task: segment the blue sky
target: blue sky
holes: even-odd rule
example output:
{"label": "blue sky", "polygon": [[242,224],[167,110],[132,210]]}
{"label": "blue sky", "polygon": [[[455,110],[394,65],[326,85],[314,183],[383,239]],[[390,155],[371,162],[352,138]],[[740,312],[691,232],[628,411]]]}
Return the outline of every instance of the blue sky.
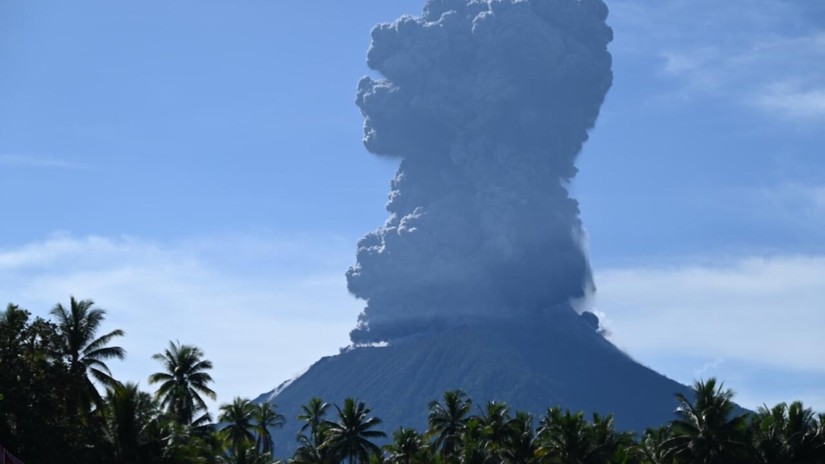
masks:
{"label": "blue sky", "polygon": [[[367,73],[365,57],[372,25],[421,10],[422,0],[387,0],[274,2],[256,1],[33,2],[8,0],[0,3],[0,211],[5,222],[0,235],[0,296],[42,315],[70,296],[93,299],[109,311],[108,328],[125,328],[128,361],[111,365],[119,377],[143,382],[157,367],[149,357],[173,339],[200,345],[214,362],[219,402],[264,392],[346,344],[361,305],[347,294],[344,273],[355,260],[355,241],[385,221],[384,203],[396,163],[369,155],[361,144],[362,119],[354,103],[356,81]],[[579,161],[580,173],[571,188],[581,205],[598,292],[594,303],[615,342],[638,360],[683,383],[707,375],[723,378],[747,407],[797,398],[825,411],[825,156],[825,7],[816,1],[712,0],[657,2],[618,0],[610,2],[615,81]]]}

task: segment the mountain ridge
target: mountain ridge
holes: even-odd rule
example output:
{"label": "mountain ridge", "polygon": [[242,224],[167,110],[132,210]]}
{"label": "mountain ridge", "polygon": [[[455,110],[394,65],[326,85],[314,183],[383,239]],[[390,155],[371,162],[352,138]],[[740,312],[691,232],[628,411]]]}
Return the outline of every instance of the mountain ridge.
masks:
{"label": "mountain ridge", "polygon": [[316,396],[332,404],[341,404],[346,397],[353,397],[365,402],[375,416],[383,419],[382,430],[389,435],[400,426],[425,429],[429,402],[440,399],[445,391],[461,389],[474,399],[474,413],[488,401],[506,402],[512,412],[525,409],[537,418],[550,407],[613,415],[619,429],[641,432],[644,428],[662,425],[673,418],[674,393],[691,394],[690,389],[638,363],[607,340],[595,329],[590,318],[578,316],[572,309],[522,319],[510,318],[467,321],[439,331],[391,342],[386,346],[364,346],[343,350],[340,354],[321,358],[303,374],[256,398],[256,402],[271,401],[288,420],[284,428],[272,434],[282,453],[294,450],[296,436],[302,424],[297,420],[301,405]]}

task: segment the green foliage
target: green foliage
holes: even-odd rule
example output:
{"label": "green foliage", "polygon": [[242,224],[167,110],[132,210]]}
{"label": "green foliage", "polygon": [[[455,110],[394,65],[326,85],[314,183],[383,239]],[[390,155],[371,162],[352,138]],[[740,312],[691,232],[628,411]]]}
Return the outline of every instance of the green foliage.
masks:
{"label": "green foliage", "polygon": [[732,400],[734,394],[732,390],[724,388],[723,384],[717,384],[716,379],[712,378],[705,381],[694,382],[695,400],[691,401],[682,394],[676,394],[677,405],[676,414],[680,417],[671,422],[671,437],[663,443],[666,458],[673,459],[677,462],[704,464],[733,464],[739,462],[748,462],[749,446],[745,430],[746,414],[734,415],[736,407]]}
{"label": "green foliage", "polygon": [[285,417],[276,411],[276,406],[268,402],[262,402],[254,407],[252,414],[254,422],[254,432],[256,435],[256,447],[260,453],[274,455],[274,445],[270,429],[275,428],[282,428],[285,422]]}
{"label": "green foliage", "polygon": [[49,462],[80,462],[94,458],[96,453],[89,445],[99,443],[98,424],[88,419],[78,421],[77,411],[69,406],[72,400],[71,393],[65,386],[72,384],[75,378],[63,356],[64,348],[62,332],[56,324],[40,318],[30,319],[30,313],[10,303],[4,312],[0,313],[0,387],[4,395],[0,417],[0,443],[26,463]]}
{"label": "green foliage", "polygon": [[255,441],[255,437],[252,431],[253,427],[252,418],[254,407],[248,399],[237,397],[229,404],[225,404],[220,407],[221,413],[219,420],[222,425],[220,429],[219,434],[225,446],[236,459],[239,464],[244,464],[247,450],[253,447]]}
{"label": "green foliage", "polygon": [[508,422],[508,433],[503,447],[500,452],[502,462],[508,464],[528,464],[536,461],[537,442],[535,433],[533,429],[533,417],[529,414],[520,410],[513,419]]}
{"label": "green foliage", "polygon": [[750,426],[753,439],[754,461],[758,463],[768,464],[775,463],[794,463],[825,462],[825,434],[823,434],[823,418],[821,414],[818,421],[811,408],[805,408],[801,402],[794,402],[789,405],[785,403],[781,403],[769,409],[765,406],[761,407],[751,418]]}
{"label": "green foliage", "polygon": [[552,408],[541,418],[538,433],[538,446],[536,453],[541,463],[566,464],[582,464],[618,462],[622,458],[620,450],[634,445],[632,435],[616,432],[612,417],[594,414],[592,422],[585,421],[583,413],[562,412],[559,408]]}
{"label": "green foliage", "polygon": [[385,447],[387,455],[385,462],[388,464],[421,464],[429,462],[429,449],[421,435],[413,429],[405,428],[400,428],[393,433],[393,442]]}
{"label": "green foliage", "polygon": [[443,393],[444,405],[434,400],[429,405],[428,423],[429,427],[428,434],[434,438],[433,447],[441,453],[448,462],[456,459],[458,451],[462,446],[462,438],[469,418],[472,402],[462,390],[454,390]]}
{"label": "green foliage", "polygon": [[321,398],[312,397],[307,404],[301,406],[302,412],[298,417],[299,420],[304,422],[300,430],[303,435],[308,428],[310,432],[309,439],[313,445],[320,446],[323,441],[326,429],[325,424],[325,417],[330,405],[324,402]]}
{"label": "green foliage", "polygon": [[[299,445],[291,461],[298,464],[324,464],[333,462],[332,452],[329,447],[322,446],[327,437],[328,426],[325,417],[330,405],[317,397],[312,397],[307,404],[301,406],[302,411],[297,420],[304,422],[296,439]],[[309,437],[305,434],[309,430]]]}
{"label": "green foliage", "polygon": [[335,406],[338,412],[337,421],[325,421],[326,430],[324,442],[320,448],[328,448],[333,457],[339,462],[345,460],[350,464],[370,462],[371,456],[380,454],[382,450],[371,440],[385,436],[384,432],[373,429],[382,423],[378,417],[370,417],[371,410],[363,403],[351,398],[346,398],[343,408]]}
{"label": "green foliage", "polygon": [[[212,364],[198,347],[171,342],[165,351],[152,357],[162,363],[163,370],[149,376],[150,383],[159,384],[154,397],[133,383],[122,384],[113,378],[105,361],[124,358],[124,349],[109,344],[124,332],[116,329],[98,337],[106,312],[93,307],[92,301],[71,299],[68,308],[58,304],[51,313],[55,321],[33,318],[29,312],[10,303],[0,317],[0,443],[28,464],[68,463],[159,464],[273,464],[275,447],[270,430],[282,427],[286,419],[269,403],[254,404],[242,397],[220,406],[219,426],[211,423],[204,398],[215,398],[210,372]],[[364,403],[348,397],[341,408],[314,397],[302,407],[298,420],[303,423],[297,439],[299,446],[289,463],[332,464],[347,463],[430,464],[778,464],[825,463],[825,414],[817,414],[799,402],[760,408],[755,414],[738,414],[733,392],[712,378],[694,383],[694,398],[676,393],[677,418],[664,427],[646,430],[640,437],[616,430],[612,416],[593,415],[589,422],[582,414],[550,407],[535,429],[530,414],[520,411],[512,415],[505,403],[492,401],[472,415],[472,400],[460,390],[444,392],[442,400],[429,403],[427,430],[421,432],[403,427],[393,432],[392,441],[381,449],[376,442],[386,435],[378,429],[382,423]],[[337,413],[335,418],[327,417],[331,406]],[[96,385],[106,387],[103,396]]]}
{"label": "green foliage", "polygon": [[116,383],[105,361],[112,359],[125,359],[125,349],[115,346],[108,346],[113,339],[124,335],[124,331],[117,329],[97,338],[97,332],[105,317],[105,310],[93,308],[94,302],[90,300],[77,301],[74,297],[70,297],[70,304],[68,309],[58,303],[50,313],[57,318],[58,333],[60,338],[60,354],[68,366],[71,377],[68,387],[69,391],[69,406],[72,411],[86,412],[92,405],[98,408],[102,407],[102,398],[92,382],[96,380],[105,386],[112,386]]}
{"label": "green foliage", "polygon": [[152,433],[154,422],[158,420],[158,410],[150,395],[139,390],[137,384],[131,383],[113,385],[106,393],[102,415],[105,423],[104,430],[104,439],[108,447],[109,454],[114,464],[127,464],[149,462],[156,457],[158,445],[157,439]]}
{"label": "green foliage", "polygon": [[[160,401],[160,405],[181,425],[200,425],[210,420],[206,412],[207,408],[203,395],[214,400],[216,396],[215,392],[207,385],[214,381],[207,372],[213,368],[211,361],[203,359],[204,354],[198,347],[169,341],[169,347],[162,353],[155,354],[152,358],[162,363],[164,370],[150,375],[149,380],[151,384],[160,383],[155,395]],[[200,412],[205,413],[196,420],[195,415]]]}

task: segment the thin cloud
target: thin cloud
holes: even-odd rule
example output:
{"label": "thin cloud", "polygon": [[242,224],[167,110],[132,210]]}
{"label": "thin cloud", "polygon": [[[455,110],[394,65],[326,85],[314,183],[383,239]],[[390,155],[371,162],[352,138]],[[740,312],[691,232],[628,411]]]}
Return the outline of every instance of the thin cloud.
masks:
{"label": "thin cloud", "polygon": [[724,363],[724,359],[720,358],[716,358],[715,360],[704,363],[702,366],[694,371],[694,375],[697,379],[706,377],[718,368]]}
{"label": "thin cloud", "polygon": [[761,363],[782,367],[825,372],[820,354],[825,352],[825,340],[821,335],[825,320],[822,304],[825,299],[825,256],[776,256],[743,258],[716,264],[689,264],[678,266],[645,266],[609,269],[598,273],[598,307],[608,315],[616,343],[641,357],[657,353],[690,353],[697,356]]}
{"label": "thin cloud", "polygon": [[761,110],[766,116],[796,120],[819,120],[825,116],[825,33],[806,24],[805,13],[802,7],[786,2],[716,2],[702,1],[657,3],[631,1],[612,5],[612,22],[617,31],[616,52],[640,56],[660,56],[660,77],[673,81],[677,86],[666,95],[651,96],[658,99],[664,96],[684,100],[702,96],[728,99],[741,105]]}
{"label": "thin cloud", "polygon": [[82,169],[86,167],[82,164],[45,156],[24,154],[0,154],[0,166],[8,168],[30,168],[53,169]]}
{"label": "thin cloud", "polygon": [[[645,265],[597,271],[598,306],[607,316],[604,320],[611,332],[611,340],[639,361],[664,374],[688,384],[697,378],[718,377],[736,390],[739,403],[754,408],[765,402],[799,400],[825,411],[825,403],[808,388],[825,380],[825,367],[822,362],[825,345],[822,331],[825,326],[825,313],[822,306],[825,299],[825,256],[775,256],[771,257],[750,257],[697,264],[687,262],[680,265]],[[765,383],[765,376],[770,376],[771,385]]]}
{"label": "thin cloud", "polygon": [[756,98],[756,103],[768,111],[777,112],[787,117],[795,119],[825,119],[825,87],[821,88],[805,89],[798,84],[787,82],[778,82],[768,86],[763,94]]}
{"label": "thin cloud", "polygon": [[795,223],[800,227],[813,227],[820,228],[825,226],[825,185],[794,183],[786,183],[774,187],[761,190],[761,199],[765,204],[770,206],[775,215],[782,220],[791,224]]}
{"label": "thin cloud", "polygon": [[[220,403],[239,395],[251,397],[266,391],[326,355],[334,354],[348,343],[348,337],[361,305],[347,294],[343,273],[353,254],[348,242],[332,237],[315,238],[223,236],[173,243],[161,243],[126,237],[75,237],[62,233],[44,240],[13,248],[0,249],[0,296],[44,317],[57,302],[66,302],[70,296],[93,299],[108,312],[105,329],[122,328],[127,336],[117,342],[129,351],[125,363],[110,363],[116,377],[140,382],[147,390],[146,377],[160,367],[149,357],[165,348],[169,339],[199,345],[215,365],[214,376]],[[296,272],[296,256],[305,256],[315,269]]]}

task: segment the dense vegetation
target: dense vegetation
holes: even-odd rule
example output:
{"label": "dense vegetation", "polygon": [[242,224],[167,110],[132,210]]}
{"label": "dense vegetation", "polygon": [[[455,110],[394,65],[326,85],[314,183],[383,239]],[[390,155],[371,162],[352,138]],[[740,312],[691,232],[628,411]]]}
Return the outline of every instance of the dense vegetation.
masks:
{"label": "dense vegetation", "polygon": [[[215,399],[211,375],[212,364],[198,347],[174,342],[153,357],[159,364],[159,371],[148,376],[149,384],[156,388],[154,395],[140,390],[136,384],[114,380],[106,362],[125,358],[125,351],[114,344],[125,334],[120,329],[99,335],[106,314],[89,300],[78,301],[71,297],[69,307],[58,304],[52,311],[53,320],[32,317],[29,312],[11,304],[0,315],[0,444],[27,463],[231,463],[246,464],[273,463],[276,450],[270,432],[287,421],[270,403],[255,404],[241,397],[222,405],[216,424],[208,413],[205,398]],[[741,413],[733,402],[733,393],[714,379],[695,382],[693,399],[677,393],[675,419],[665,426],[638,434],[615,430],[612,417],[595,415],[589,420],[582,414],[552,408],[540,417],[509,409],[505,403],[489,402],[477,408],[462,391],[450,391],[429,405],[428,426],[423,432],[401,427],[387,440],[380,421],[364,403],[348,397],[341,406],[331,405],[318,398],[309,399],[296,419],[302,424],[297,450],[288,463],[381,463],[509,464],[522,463],[579,464],[602,463],[674,464],[689,463],[825,463],[825,414],[818,415],[798,402],[760,408],[755,414]]]}

